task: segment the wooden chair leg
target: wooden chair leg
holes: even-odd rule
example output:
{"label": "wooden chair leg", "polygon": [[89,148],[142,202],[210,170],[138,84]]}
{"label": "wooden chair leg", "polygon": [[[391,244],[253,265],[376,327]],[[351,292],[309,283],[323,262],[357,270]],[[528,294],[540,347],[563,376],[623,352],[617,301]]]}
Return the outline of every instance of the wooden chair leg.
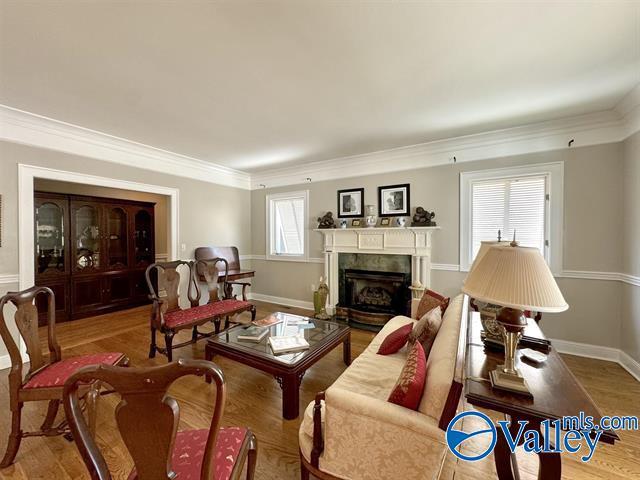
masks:
{"label": "wooden chair leg", "polygon": [[156,329],[152,327],[151,328],[151,340],[150,345],[149,358],[154,358],[157,350],[156,335]]}
{"label": "wooden chair leg", "polygon": [[45,432],[51,429],[56,418],[60,402],[60,400],[55,399],[49,401],[47,413],[41,427],[41,431]]}
{"label": "wooden chair leg", "polygon": [[168,362],[172,362],[173,358],[172,357],[172,344],[174,333],[172,332],[167,332],[169,333],[165,333],[165,339],[166,353],[168,360]]}
{"label": "wooden chair leg", "polygon": [[309,480],[310,476],[310,474],[303,462],[301,460],[300,464],[301,472],[301,480]]}
{"label": "wooden chair leg", "polygon": [[194,326],[192,332],[192,341],[195,342],[198,340],[198,331],[196,326]]}
{"label": "wooden chair leg", "polygon": [[216,318],[212,321],[214,322],[215,334],[220,333],[220,322],[221,324],[220,318]]}
{"label": "wooden chair leg", "polygon": [[91,385],[89,390],[86,395],[87,415],[89,431],[94,439],[96,434],[96,426],[98,402],[100,397],[100,392],[101,384],[98,380]]}
{"label": "wooden chair leg", "polygon": [[251,437],[249,447],[247,462],[247,471],[246,480],[253,480],[255,472],[256,465],[257,459],[257,452],[258,446],[257,439],[253,433],[251,433]]}
{"label": "wooden chair leg", "polygon": [[251,320],[252,322],[255,321],[257,311],[255,306],[253,306],[251,310]]}
{"label": "wooden chair leg", "polygon": [[230,321],[230,317],[227,315],[225,318],[224,330],[228,329],[229,327]]}
{"label": "wooden chair leg", "polygon": [[12,416],[11,431],[9,435],[6,451],[4,456],[0,464],[0,468],[4,468],[10,466],[13,462],[16,456],[22,439],[21,422],[21,414],[23,403],[18,403],[16,410],[12,412]]}

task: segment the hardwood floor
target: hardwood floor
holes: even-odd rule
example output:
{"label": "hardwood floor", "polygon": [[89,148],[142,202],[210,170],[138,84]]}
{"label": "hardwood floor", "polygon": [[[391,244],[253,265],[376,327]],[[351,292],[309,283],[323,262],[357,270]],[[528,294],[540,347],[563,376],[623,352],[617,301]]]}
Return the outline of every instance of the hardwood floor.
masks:
{"label": "hardwood floor", "polygon": [[[242,425],[250,427],[259,439],[259,453],[256,472],[256,479],[281,480],[299,478],[297,431],[301,420],[284,421],[281,416],[281,391],[274,377],[218,356],[216,360],[223,371],[228,385],[228,397],[223,420],[223,425]],[[134,366],[165,364],[166,358],[160,355],[151,360],[147,358],[149,337],[148,322],[148,306],[131,310],[60,324],[57,329],[64,356],[101,351],[121,351],[127,354]],[[89,478],[74,444],[60,437],[24,439],[14,465],[0,471],[0,479],[74,479]],[[564,359],[606,415],[639,415],[640,384],[618,365],[608,362],[569,356]],[[585,464],[576,456],[563,455],[563,479],[640,479],[640,432],[619,432],[622,440],[617,446],[599,445],[592,460]],[[214,398],[213,387],[196,378],[185,378],[175,383],[170,393],[177,399],[181,409],[180,428],[202,428],[208,425]],[[126,478],[133,465],[115,427],[112,411],[118,399],[111,396],[102,398],[98,421],[98,442],[116,479]],[[341,348],[337,348],[311,368],[304,377],[300,393],[302,410],[318,391],[326,389],[344,370]],[[456,462],[452,455],[445,463],[441,478],[482,480],[496,478],[492,455],[476,463]],[[0,451],[4,452],[9,420],[7,404],[7,370],[2,370],[0,376]],[[31,403],[24,407],[24,428],[29,429],[38,427],[45,413],[45,404]],[[520,451],[518,458],[523,480],[537,478],[537,458]],[[360,354],[375,335],[370,332],[355,329],[352,334],[352,358]],[[304,314],[304,310],[256,302],[259,318],[273,311],[283,310]],[[204,357],[204,342],[175,351],[177,357]],[[184,331],[175,341],[186,339],[190,333]],[[478,448],[472,444],[468,448]]]}

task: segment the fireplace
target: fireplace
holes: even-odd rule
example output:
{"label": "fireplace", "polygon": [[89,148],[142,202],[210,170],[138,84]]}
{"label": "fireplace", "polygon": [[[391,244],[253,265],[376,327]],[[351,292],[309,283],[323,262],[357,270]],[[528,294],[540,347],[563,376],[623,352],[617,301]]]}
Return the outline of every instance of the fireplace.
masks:
{"label": "fireplace", "polygon": [[410,315],[410,307],[411,261],[409,256],[397,255],[345,254],[339,258],[340,285],[339,290],[340,294],[336,312],[336,317],[355,323],[378,327],[382,326],[390,319],[397,315]]}

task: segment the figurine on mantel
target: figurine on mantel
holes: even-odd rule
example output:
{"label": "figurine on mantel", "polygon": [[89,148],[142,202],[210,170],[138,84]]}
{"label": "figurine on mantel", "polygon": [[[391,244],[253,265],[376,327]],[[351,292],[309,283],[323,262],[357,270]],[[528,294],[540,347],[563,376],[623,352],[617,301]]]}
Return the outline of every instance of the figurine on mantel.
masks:
{"label": "figurine on mantel", "polygon": [[324,216],[318,218],[317,221],[319,222],[318,227],[320,229],[327,229],[336,228],[335,221],[332,212],[328,211]]}
{"label": "figurine on mantel", "polygon": [[436,226],[436,222],[432,221],[435,216],[435,212],[430,212],[426,210],[422,207],[417,207],[414,215],[412,220],[411,227],[419,227]]}

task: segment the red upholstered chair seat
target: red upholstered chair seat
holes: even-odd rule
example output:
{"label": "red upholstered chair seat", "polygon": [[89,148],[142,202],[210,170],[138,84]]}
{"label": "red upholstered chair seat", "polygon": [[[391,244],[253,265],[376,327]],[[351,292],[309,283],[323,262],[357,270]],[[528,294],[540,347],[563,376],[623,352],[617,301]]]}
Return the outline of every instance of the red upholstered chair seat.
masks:
{"label": "red upholstered chair seat", "polygon": [[[209,431],[208,429],[182,431],[177,433],[171,462],[172,468],[176,475],[176,480],[196,480],[200,479],[201,470],[205,447]],[[230,476],[248,432],[247,428],[233,427],[224,427],[219,430],[214,451],[215,473],[215,480],[228,480]],[[129,480],[137,479],[135,468],[129,476]]]}
{"label": "red upholstered chair seat", "polygon": [[229,315],[252,307],[250,302],[233,299],[226,299],[212,303],[183,310],[179,309],[164,314],[165,324],[168,328],[173,328],[211,318]]}
{"label": "red upholstered chair seat", "polygon": [[107,353],[102,353],[71,357],[49,365],[31,378],[28,381],[22,388],[27,389],[55,387],[60,387],[64,385],[65,381],[80,368],[88,365],[99,364],[115,365],[125,356],[121,353],[115,352],[109,352]]}

